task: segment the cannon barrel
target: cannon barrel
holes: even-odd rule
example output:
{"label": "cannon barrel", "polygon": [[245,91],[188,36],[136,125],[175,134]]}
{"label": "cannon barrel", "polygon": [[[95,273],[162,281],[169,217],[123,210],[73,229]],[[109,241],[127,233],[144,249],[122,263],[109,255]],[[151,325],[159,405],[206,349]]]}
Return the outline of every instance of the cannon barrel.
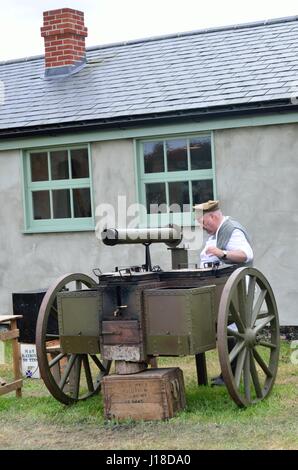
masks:
{"label": "cannon barrel", "polygon": [[109,228],[104,229],[101,234],[101,237],[104,244],[110,246],[114,246],[120,244],[134,244],[139,243],[144,244],[159,243],[164,242],[170,247],[175,247],[182,241],[182,231],[180,227],[176,225],[166,227],[158,228],[123,229]]}

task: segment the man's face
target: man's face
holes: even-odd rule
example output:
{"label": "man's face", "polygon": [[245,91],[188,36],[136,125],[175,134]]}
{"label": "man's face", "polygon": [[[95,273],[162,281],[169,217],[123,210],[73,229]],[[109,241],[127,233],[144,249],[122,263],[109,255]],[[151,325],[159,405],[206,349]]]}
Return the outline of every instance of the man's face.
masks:
{"label": "man's face", "polygon": [[198,219],[197,219],[201,227],[205,230],[206,230],[209,235],[216,233],[217,227],[218,229],[218,225],[217,221],[212,212],[205,214]]}

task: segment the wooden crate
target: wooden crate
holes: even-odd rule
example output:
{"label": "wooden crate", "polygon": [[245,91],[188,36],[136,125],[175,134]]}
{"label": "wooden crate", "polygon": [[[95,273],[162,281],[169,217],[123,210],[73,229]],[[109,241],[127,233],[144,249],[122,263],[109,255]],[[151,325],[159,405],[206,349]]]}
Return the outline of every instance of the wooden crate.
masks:
{"label": "wooden crate", "polygon": [[130,418],[140,420],[160,420],[173,417],[178,411],[183,409],[186,406],[183,373],[180,368],[159,368],[155,369],[149,369],[140,373],[131,375],[110,375],[103,378],[104,413],[106,418],[125,419]]}

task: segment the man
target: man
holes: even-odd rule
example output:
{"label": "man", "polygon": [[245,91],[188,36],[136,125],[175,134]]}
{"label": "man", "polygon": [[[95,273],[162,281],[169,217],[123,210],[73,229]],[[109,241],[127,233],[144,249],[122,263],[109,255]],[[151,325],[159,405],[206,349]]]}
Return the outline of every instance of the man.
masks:
{"label": "man", "polygon": [[200,266],[204,268],[204,263],[219,261],[228,264],[238,264],[251,265],[253,260],[253,253],[249,236],[245,228],[238,222],[230,218],[223,215],[219,207],[219,201],[208,200],[210,201],[194,206],[195,211],[199,211],[197,220],[201,226],[209,235],[204,248],[200,255]]}
{"label": "man", "polygon": [[[253,252],[250,241],[250,238],[245,228],[238,222],[230,218],[223,215],[219,207],[219,201],[208,200],[210,201],[194,206],[194,208],[197,212],[197,219],[200,225],[209,235],[205,245],[200,255],[200,266],[204,267],[207,263],[219,261],[220,263],[231,264],[252,265],[253,259]],[[224,385],[222,374],[219,376],[211,379],[211,386],[218,385]],[[235,342],[234,338],[228,338],[228,348],[229,352],[233,349]],[[231,363],[232,372],[235,372],[236,362]]]}

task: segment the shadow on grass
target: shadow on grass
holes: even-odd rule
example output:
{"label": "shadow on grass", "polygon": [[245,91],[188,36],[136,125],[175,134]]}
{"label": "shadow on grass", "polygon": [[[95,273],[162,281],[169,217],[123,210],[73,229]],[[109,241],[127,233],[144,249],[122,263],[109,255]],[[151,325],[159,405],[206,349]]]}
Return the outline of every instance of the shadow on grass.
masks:
{"label": "shadow on grass", "polygon": [[232,400],[229,395],[226,388],[224,387],[199,386],[194,383],[188,386],[186,393],[187,411],[190,413],[201,413],[204,415],[219,413],[227,410],[232,411],[238,408]]}

